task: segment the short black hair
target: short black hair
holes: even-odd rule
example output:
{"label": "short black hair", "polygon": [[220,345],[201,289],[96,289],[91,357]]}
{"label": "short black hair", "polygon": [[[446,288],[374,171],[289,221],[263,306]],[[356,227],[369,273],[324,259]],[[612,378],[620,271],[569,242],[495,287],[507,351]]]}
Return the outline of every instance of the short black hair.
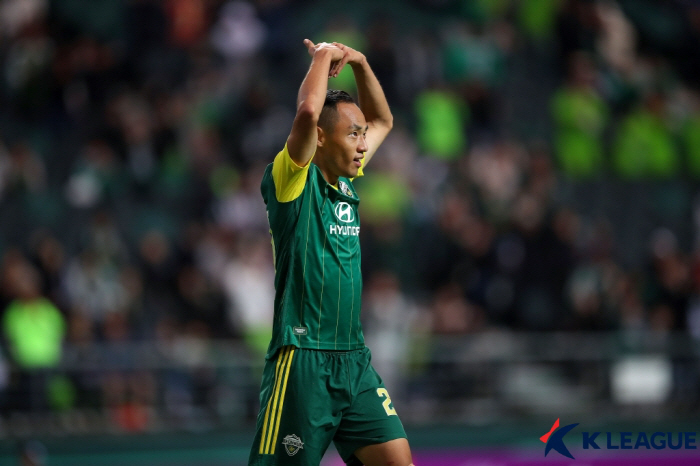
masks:
{"label": "short black hair", "polygon": [[355,104],[356,103],[352,96],[345,91],[332,89],[328,89],[326,95],[323,108],[319,117],[318,125],[326,131],[332,131],[338,119],[337,104],[342,102]]}

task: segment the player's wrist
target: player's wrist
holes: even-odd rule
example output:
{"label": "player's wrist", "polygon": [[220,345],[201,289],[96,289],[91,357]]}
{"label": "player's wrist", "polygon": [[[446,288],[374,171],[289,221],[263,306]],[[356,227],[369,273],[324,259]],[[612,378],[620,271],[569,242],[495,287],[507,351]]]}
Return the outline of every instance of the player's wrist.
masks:
{"label": "player's wrist", "polygon": [[331,61],[333,56],[333,51],[327,48],[323,48],[316,50],[313,55],[313,59],[316,60],[326,60]]}
{"label": "player's wrist", "polygon": [[353,68],[357,68],[362,67],[367,64],[367,61],[365,55],[359,52],[356,53],[358,53],[358,57],[350,62],[349,63]]}

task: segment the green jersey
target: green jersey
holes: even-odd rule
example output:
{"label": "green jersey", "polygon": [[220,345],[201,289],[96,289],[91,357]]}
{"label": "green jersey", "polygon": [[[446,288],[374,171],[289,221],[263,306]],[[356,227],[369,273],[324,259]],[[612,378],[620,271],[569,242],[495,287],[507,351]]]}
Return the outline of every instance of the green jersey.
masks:
{"label": "green jersey", "polygon": [[[266,204],[275,260],[275,290],[273,334],[268,351],[268,358],[273,356],[280,347],[291,345],[301,348],[325,350],[353,350],[365,347],[360,320],[362,285],[360,243],[359,239],[360,225],[358,213],[359,199],[350,179],[340,177],[337,188],[327,183],[318,167],[310,162],[307,167],[295,169],[307,171],[296,192],[285,202],[279,201],[282,189],[274,183],[284,183],[284,177],[274,175],[273,163],[266,168],[261,185],[262,196]],[[285,147],[274,164],[291,162]]]}

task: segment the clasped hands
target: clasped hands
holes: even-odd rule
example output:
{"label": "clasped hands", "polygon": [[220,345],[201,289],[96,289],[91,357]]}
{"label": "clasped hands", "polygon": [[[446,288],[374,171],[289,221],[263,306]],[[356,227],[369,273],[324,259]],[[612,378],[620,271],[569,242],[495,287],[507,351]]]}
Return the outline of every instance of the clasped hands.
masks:
{"label": "clasped hands", "polygon": [[346,64],[355,65],[360,65],[365,60],[365,56],[361,53],[352,48],[337,42],[328,43],[323,41],[315,45],[310,39],[305,39],[304,44],[307,48],[308,52],[312,57],[318,52],[322,50],[331,54],[331,64],[328,77],[337,77]]}

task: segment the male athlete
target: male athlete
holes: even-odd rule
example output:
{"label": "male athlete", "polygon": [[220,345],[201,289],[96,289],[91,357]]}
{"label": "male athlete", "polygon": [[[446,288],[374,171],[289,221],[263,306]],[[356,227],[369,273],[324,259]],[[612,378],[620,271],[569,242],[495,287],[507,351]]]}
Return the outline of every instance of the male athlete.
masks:
{"label": "male athlete", "polygon": [[[273,335],[268,351],[263,377],[256,435],[249,462],[250,466],[277,465],[318,466],[332,440],[345,463],[352,466],[412,466],[412,458],[404,430],[385,387],[370,363],[370,351],[365,345],[359,318],[362,290],[358,205],[359,199],[351,180],[363,174],[363,170],[392,127],[393,118],[383,92],[364,55],[340,43],[313,43],[307,39],[304,43],[312,57],[311,65],[298,93],[297,112],[285,147],[266,169],[261,186],[270,224],[276,268]],[[328,90],[328,79],[337,75],[347,63],[352,67],[358,89],[359,107],[346,92]]]}

